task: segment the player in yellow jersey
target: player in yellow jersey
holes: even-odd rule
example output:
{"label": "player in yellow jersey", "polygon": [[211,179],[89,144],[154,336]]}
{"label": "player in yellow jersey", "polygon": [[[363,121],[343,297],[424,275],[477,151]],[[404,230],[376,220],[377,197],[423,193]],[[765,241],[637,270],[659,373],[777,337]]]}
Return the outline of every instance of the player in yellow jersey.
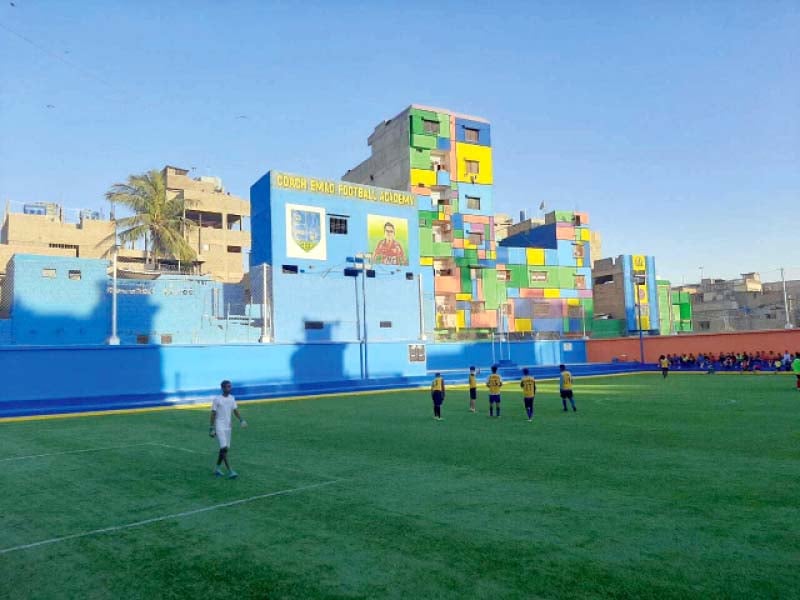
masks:
{"label": "player in yellow jersey", "polygon": [[487,380],[486,384],[489,389],[490,417],[495,417],[494,410],[496,404],[496,416],[500,418],[500,401],[501,403],[500,389],[503,385],[501,377],[497,373],[497,366],[494,365],[490,368],[492,373]]}
{"label": "player in yellow jersey", "polygon": [[578,411],[577,410],[574,400],[573,393],[573,379],[571,373],[567,370],[565,365],[561,364],[559,367],[560,371],[560,394],[562,401],[563,409],[564,413],[568,411],[567,406],[567,401],[568,399],[574,412]]}
{"label": "player in yellow jersey", "polygon": [[437,372],[431,384],[431,393],[433,402],[434,414],[434,419],[438,420],[442,420],[441,413],[441,406],[444,400],[445,394],[445,384],[443,378],[440,373]]}
{"label": "player in yellow jersey", "polygon": [[664,379],[668,377],[669,371],[669,362],[665,355],[661,355],[659,359],[659,365],[661,369],[662,375]]}
{"label": "player in yellow jersey", "polygon": [[530,376],[528,368],[523,368],[523,376],[520,382],[520,386],[523,388],[524,403],[529,422],[533,421],[534,411],[534,398],[536,390],[536,385],[534,377]]}
{"label": "player in yellow jersey", "polygon": [[470,366],[469,371],[469,410],[474,413],[476,412],[477,386],[476,369],[474,366]]}

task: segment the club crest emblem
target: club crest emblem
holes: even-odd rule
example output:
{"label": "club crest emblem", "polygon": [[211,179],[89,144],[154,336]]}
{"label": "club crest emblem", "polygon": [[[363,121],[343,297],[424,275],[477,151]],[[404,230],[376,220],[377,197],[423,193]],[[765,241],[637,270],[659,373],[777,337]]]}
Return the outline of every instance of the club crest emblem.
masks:
{"label": "club crest emblem", "polygon": [[321,228],[321,224],[320,213],[317,212],[291,209],[291,225],[292,239],[307,253],[314,249],[320,242],[322,233]]}

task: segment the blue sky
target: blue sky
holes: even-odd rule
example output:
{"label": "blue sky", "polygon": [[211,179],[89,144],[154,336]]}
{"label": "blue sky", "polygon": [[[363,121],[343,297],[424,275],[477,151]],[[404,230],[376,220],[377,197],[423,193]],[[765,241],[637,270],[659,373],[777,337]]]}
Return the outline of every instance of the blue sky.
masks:
{"label": "blue sky", "polygon": [[800,5],[796,2],[416,2],[117,2],[84,1],[75,3],[17,0],[0,6],[0,202],[57,201],[68,207],[105,207],[103,192],[132,173],[171,164],[222,177],[228,190],[247,198],[250,184],[271,167],[334,179],[369,155],[366,139],[376,124],[415,102],[488,117],[493,126],[496,210],[516,214],[523,208],[534,213],[543,200],[548,208],[585,210],[604,239],[603,254],[646,253],[655,255],[660,275],[677,283],[697,280],[701,264],[706,276],[732,277],[743,271],[760,270],[764,279],[777,279],[777,266],[789,266],[789,275],[800,278]]}

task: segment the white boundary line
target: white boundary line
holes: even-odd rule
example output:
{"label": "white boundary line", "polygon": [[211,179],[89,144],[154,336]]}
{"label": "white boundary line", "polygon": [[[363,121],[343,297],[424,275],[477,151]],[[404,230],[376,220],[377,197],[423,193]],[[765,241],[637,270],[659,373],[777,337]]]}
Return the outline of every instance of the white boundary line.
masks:
{"label": "white boundary line", "polygon": [[92,452],[121,449],[153,445],[153,442],[146,442],[134,444],[110,447],[94,448],[56,452],[32,455],[19,456],[4,458],[0,459],[0,462],[5,462],[30,459],[54,456]]}
{"label": "white boundary line", "polygon": [[95,535],[129,529],[167,520],[180,518],[224,508],[240,505],[271,497],[280,496],[321,487],[337,483],[343,480],[334,480],[325,482],[267,493],[233,501],[192,510],[162,516],[117,526],[113,526],[49,539],[8,548],[0,549],[0,556],[17,551]]}
{"label": "white boundary line", "polygon": [[195,450],[179,447],[174,446],[157,442],[150,442],[149,445],[157,446],[170,449],[178,450],[189,453],[196,454],[209,454],[207,453],[202,453]]}

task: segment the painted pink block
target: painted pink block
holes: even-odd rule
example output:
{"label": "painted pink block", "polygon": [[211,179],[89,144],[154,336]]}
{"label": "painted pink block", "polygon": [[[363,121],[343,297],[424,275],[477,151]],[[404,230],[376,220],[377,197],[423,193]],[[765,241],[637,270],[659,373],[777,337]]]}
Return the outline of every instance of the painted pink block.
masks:
{"label": "painted pink block", "polygon": [[480,249],[477,251],[478,259],[485,259],[486,257],[486,251],[484,250],[480,250]]}
{"label": "painted pink block", "polygon": [[578,294],[579,298],[592,298],[593,296],[593,291],[591,290],[581,289],[583,290],[578,290]]}
{"label": "painted pink block", "polygon": [[571,225],[563,224],[559,223],[556,228],[556,240],[574,240],[575,234],[574,227]]}
{"label": "painted pink block", "polygon": [[471,315],[472,327],[489,327],[493,328],[497,326],[497,311],[491,310],[492,311],[472,312]]}
{"label": "painted pink block", "polygon": [[542,298],[544,295],[543,289],[521,288],[519,293],[521,298]]}

